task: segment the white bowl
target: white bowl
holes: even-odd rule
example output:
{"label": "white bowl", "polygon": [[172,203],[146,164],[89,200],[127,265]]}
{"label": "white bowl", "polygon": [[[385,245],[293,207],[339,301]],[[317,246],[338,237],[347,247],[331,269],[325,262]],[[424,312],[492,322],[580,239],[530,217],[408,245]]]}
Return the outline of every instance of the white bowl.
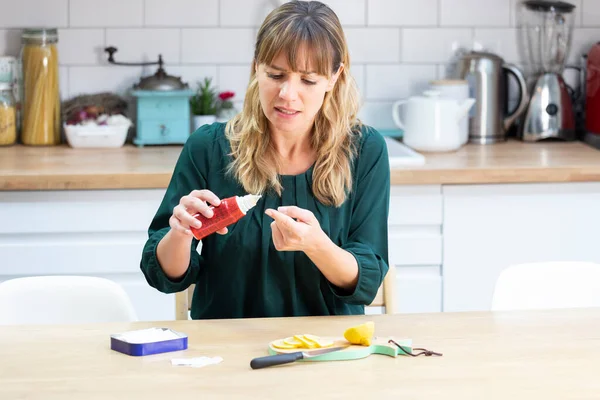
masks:
{"label": "white bowl", "polygon": [[116,148],[124,145],[131,122],[117,125],[64,125],[65,134],[69,145],[74,148]]}

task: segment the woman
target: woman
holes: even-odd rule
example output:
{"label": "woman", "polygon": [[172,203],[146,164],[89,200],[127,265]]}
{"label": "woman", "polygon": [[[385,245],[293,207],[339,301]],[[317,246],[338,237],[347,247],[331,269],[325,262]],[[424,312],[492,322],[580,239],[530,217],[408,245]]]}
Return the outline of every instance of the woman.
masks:
{"label": "woman", "polygon": [[[258,33],[249,84],[242,112],[226,124],[205,125],[192,134],[183,149],[163,200],[149,228],[149,238],[144,248],[141,268],[150,285],[165,293],[179,292],[196,283],[190,314],[193,319],[364,314],[364,306],[371,303],[388,270],[387,222],[389,198],[389,162],[385,142],[378,132],[359,123],[356,116],[358,109],[358,92],[349,71],[349,56],[342,28],[335,13],[322,3],[293,1],[280,6],[268,15]],[[203,239],[201,255],[196,251],[198,243],[189,228],[200,223],[191,216],[197,212],[211,218],[210,205],[218,206],[221,198],[249,193],[262,195],[256,206],[235,224]]]}

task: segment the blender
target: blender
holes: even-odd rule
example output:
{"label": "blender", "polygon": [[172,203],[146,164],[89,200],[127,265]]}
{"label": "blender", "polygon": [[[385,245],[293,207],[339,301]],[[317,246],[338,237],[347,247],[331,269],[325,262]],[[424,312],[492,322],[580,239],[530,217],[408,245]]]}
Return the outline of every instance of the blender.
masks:
{"label": "blender", "polygon": [[521,124],[520,131],[520,136],[523,141],[533,142],[545,139],[575,140],[575,119],[571,94],[572,90],[565,82],[562,75],[569,50],[574,22],[574,5],[560,1],[551,1],[529,0],[519,3],[519,25],[525,56],[529,59],[531,75],[534,83],[530,91],[531,95],[524,119]]}

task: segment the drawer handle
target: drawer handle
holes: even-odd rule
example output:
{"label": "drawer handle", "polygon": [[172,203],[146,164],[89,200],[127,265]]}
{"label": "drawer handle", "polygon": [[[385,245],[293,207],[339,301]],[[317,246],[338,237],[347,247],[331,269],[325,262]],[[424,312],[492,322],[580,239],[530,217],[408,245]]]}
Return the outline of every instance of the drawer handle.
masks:
{"label": "drawer handle", "polygon": [[164,136],[168,134],[169,133],[169,129],[163,124],[161,124],[160,127],[160,132],[162,136]]}

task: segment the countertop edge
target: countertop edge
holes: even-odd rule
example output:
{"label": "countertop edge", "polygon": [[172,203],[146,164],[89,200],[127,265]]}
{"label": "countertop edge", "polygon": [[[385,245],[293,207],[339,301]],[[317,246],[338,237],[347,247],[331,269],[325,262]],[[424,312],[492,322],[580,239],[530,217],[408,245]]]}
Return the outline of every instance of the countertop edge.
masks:
{"label": "countertop edge", "polygon": [[391,173],[391,185],[424,184],[437,184],[441,185],[458,184],[490,184],[545,183],[592,182],[600,182],[600,168],[575,167],[533,168],[526,168],[504,169],[491,168],[445,169],[411,170],[393,169]]}
{"label": "countertop edge", "polygon": [[114,190],[137,189],[166,189],[171,177],[171,173],[119,173],[117,174],[74,174],[62,175],[58,174],[48,175],[39,175],[35,176],[14,174],[9,176],[5,175],[0,177],[0,191],[24,191],[47,190]]}
{"label": "countertop edge", "polygon": [[[395,168],[391,169],[390,185],[441,185],[466,184],[554,183],[583,182],[600,182],[600,168],[572,167],[561,167],[557,168],[528,168],[506,169],[489,168],[447,169],[411,169]],[[124,173],[68,174],[36,175],[16,174],[0,176],[0,191],[72,190],[115,190],[138,189],[167,189],[172,173],[157,172],[155,173]]]}

